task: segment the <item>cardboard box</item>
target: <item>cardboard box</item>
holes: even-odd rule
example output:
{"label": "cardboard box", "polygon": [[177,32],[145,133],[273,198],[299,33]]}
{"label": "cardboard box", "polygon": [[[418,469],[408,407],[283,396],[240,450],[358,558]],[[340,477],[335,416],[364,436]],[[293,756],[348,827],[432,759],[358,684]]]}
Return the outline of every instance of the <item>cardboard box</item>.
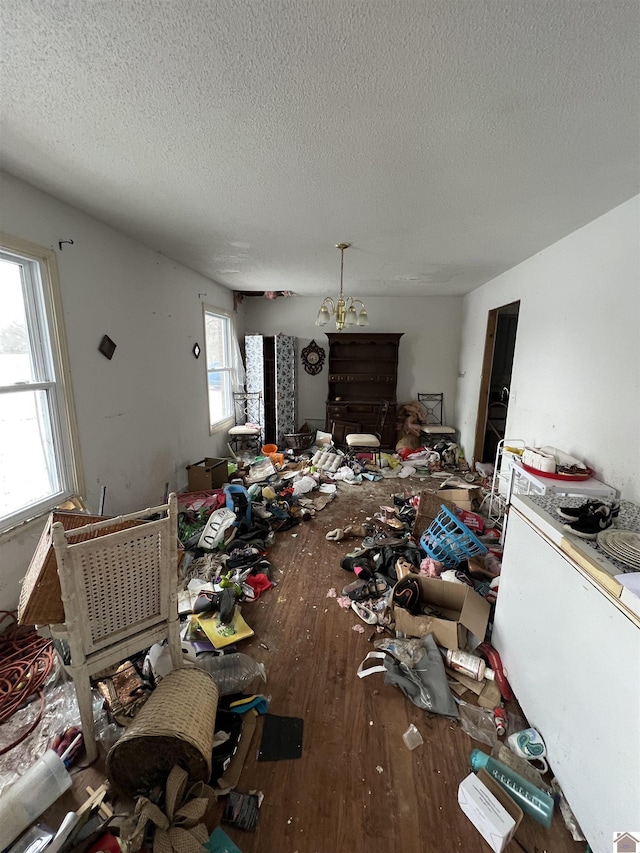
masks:
{"label": "cardboard box", "polygon": [[468,632],[474,635],[478,642],[482,642],[485,637],[490,611],[490,604],[466,584],[458,584],[418,575],[417,580],[421,589],[421,603],[434,611],[432,615],[411,615],[408,611],[393,604],[392,608],[396,631],[411,637],[422,637],[431,632],[438,644],[450,649],[466,649],[468,642]]}
{"label": "cardboard box", "polygon": [[188,475],[188,488],[189,492],[195,492],[222,488],[228,481],[228,463],[226,459],[207,457],[186,467]]}
{"label": "cardboard box", "polygon": [[467,528],[476,534],[482,534],[485,526],[485,520],[480,514],[463,509],[457,508],[456,514]]}
{"label": "cardboard box", "polygon": [[469,511],[475,511],[480,508],[484,495],[480,488],[471,486],[467,487],[460,486],[453,488],[444,487],[439,489],[437,495],[451,502],[461,509]]}
{"label": "cardboard box", "polygon": [[523,817],[522,811],[517,804],[485,770],[481,769],[477,774],[471,773],[460,783],[458,791],[458,802],[461,808],[493,850],[497,853],[501,853],[513,837]]}

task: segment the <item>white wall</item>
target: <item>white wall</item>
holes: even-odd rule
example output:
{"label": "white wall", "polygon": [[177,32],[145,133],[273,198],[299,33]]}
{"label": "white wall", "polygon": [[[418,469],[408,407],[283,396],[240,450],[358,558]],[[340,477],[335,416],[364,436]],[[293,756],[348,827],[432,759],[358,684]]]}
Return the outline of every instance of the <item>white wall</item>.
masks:
{"label": "white wall", "polygon": [[[226,432],[209,436],[205,358],[195,359],[191,351],[196,340],[203,346],[202,301],[230,311],[232,304],[231,292],[8,175],[0,173],[2,204],[0,231],[56,250],[86,488],[85,498],[91,511],[97,511],[102,485],[106,486],[105,513],[125,513],[161,503],[166,481],[172,490],[186,485],[185,466],[206,456],[226,455]],[[0,539],[0,608],[13,608],[17,603],[19,583],[25,572],[43,526],[42,519]],[[96,349],[105,332],[118,344],[112,361],[107,361]],[[58,240],[74,240],[58,252]]]}
{"label": "white wall", "polygon": [[[462,313],[462,297],[365,297],[370,323],[368,329],[359,331],[386,333],[403,333],[399,348],[397,399],[399,404],[415,399],[418,392],[444,391],[445,409],[453,419]],[[312,376],[303,371],[299,353],[312,339],[328,353],[328,340],[324,332],[336,332],[335,324],[317,328],[315,321],[322,299],[318,297],[293,297],[274,300],[252,297],[244,299],[246,333],[260,333],[271,335],[282,333],[298,337],[297,368],[299,381],[298,394],[298,411],[300,424],[307,420],[324,421],[328,384],[327,361],[320,375]]]}
{"label": "white wall", "polygon": [[597,477],[619,489],[623,498],[640,501],[640,197],[635,197],[465,297],[460,369],[465,375],[458,380],[457,419],[462,432],[462,444],[472,452],[487,315],[489,310],[520,299],[520,307],[506,436],[524,439],[529,445],[554,445],[586,461],[595,471]]}

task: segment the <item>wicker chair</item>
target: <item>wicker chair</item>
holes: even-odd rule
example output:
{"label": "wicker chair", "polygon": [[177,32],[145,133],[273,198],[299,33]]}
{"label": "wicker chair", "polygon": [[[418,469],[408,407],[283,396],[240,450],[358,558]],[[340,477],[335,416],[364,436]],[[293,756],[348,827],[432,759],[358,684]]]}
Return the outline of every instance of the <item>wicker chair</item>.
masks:
{"label": "wicker chair", "polygon": [[[59,520],[52,525],[52,535],[57,564],[65,616],[63,631],[70,648],[71,660],[70,672],[74,681],[88,761],[93,761],[97,755],[94,727],[90,677],[167,637],[173,664],[176,668],[182,664],[182,657],[177,606],[177,502],[175,494],[170,494],[167,504],[67,531]],[[137,521],[135,526],[113,529]],[[100,534],[103,528],[111,528],[112,532]],[[76,541],[88,535],[94,537]]]}

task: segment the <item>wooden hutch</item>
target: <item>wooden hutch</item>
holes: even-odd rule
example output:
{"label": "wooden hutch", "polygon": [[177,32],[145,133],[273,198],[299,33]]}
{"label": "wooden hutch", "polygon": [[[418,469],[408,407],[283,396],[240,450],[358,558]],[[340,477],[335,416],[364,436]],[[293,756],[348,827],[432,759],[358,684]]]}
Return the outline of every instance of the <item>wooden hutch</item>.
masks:
{"label": "wooden hutch", "polygon": [[340,443],[348,432],[375,432],[378,426],[381,401],[388,400],[390,404],[382,436],[382,446],[389,449],[395,448],[396,438],[396,390],[399,341],[403,333],[326,333],[329,341],[328,370],[328,396],[326,406],[326,429],[330,432],[335,423],[336,433],[333,438]]}

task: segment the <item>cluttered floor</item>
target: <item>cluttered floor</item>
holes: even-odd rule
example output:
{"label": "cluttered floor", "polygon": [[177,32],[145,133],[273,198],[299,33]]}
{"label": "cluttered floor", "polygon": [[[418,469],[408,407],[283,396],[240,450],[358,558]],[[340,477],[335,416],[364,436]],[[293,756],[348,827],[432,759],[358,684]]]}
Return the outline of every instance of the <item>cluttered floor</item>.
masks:
{"label": "cluttered floor", "polygon": [[[254,715],[230,794],[209,801],[204,818],[208,832],[221,828],[208,850],[249,853],[312,853],[416,851],[481,853],[489,848],[458,803],[459,785],[470,773],[471,750],[497,755],[504,747],[489,710],[478,708],[477,693],[457,684],[437,713],[428,712],[418,696],[389,682],[384,671],[358,678],[358,670],[368,654],[396,636],[374,606],[384,594],[356,594],[386,571],[360,572],[377,550],[361,551],[372,522],[380,544],[393,543],[394,528],[378,524],[386,506],[387,520],[394,521],[392,510],[419,506],[418,495],[436,491],[442,480],[413,475],[404,479],[364,480],[358,485],[337,481],[334,497],[319,511],[305,513],[297,524],[278,530],[267,550],[271,588],[242,603],[242,615],[254,633],[238,643],[236,649],[265,667],[266,681],[255,677],[242,696],[220,697],[220,707],[236,699]],[[586,842],[574,842],[557,807],[549,829],[525,813],[508,848],[528,853],[585,851]],[[70,768],[73,785],[38,821],[56,830],[68,812],[75,811],[105,782],[105,747],[95,762],[86,768],[81,752]],[[527,727],[516,700],[503,702],[507,733]],[[108,806],[116,815],[133,811],[134,801],[111,791]],[[396,546],[394,557],[412,554]],[[190,700],[187,692],[182,699],[186,710]],[[87,843],[74,849],[85,851],[92,849]],[[109,849],[102,840],[94,849]],[[350,585],[352,599],[342,592]],[[552,781],[550,772],[542,784]]]}

